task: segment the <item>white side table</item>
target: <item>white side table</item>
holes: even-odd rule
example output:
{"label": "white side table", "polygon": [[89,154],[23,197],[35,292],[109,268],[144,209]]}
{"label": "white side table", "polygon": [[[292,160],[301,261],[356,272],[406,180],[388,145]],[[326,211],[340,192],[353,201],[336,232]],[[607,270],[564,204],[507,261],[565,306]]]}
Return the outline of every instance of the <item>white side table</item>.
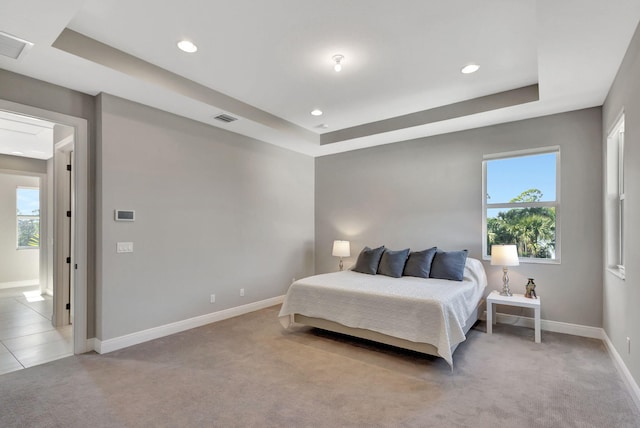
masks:
{"label": "white side table", "polygon": [[488,295],[486,300],[487,306],[487,317],[486,322],[487,334],[492,334],[493,325],[496,321],[496,305],[506,305],[519,307],[534,308],[535,324],[535,342],[540,344],[541,340],[540,311],[541,304],[539,296],[537,299],[526,298],[521,294],[513,294],[513,296],[503,296],[499,294],[499,292],[495,290]]}

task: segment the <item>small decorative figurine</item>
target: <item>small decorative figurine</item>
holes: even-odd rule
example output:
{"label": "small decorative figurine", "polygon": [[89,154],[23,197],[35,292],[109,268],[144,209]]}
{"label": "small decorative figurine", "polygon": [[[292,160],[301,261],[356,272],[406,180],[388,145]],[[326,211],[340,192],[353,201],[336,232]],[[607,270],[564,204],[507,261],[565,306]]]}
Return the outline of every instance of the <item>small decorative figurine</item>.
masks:
{"label": "small decorative figurine", "polygon": [[536,285],[533,278],[528,278],[528,282],[526,285],[526,291],[525,296],[526,298],[530,298],[537,299],[537,296],[535,290]]}

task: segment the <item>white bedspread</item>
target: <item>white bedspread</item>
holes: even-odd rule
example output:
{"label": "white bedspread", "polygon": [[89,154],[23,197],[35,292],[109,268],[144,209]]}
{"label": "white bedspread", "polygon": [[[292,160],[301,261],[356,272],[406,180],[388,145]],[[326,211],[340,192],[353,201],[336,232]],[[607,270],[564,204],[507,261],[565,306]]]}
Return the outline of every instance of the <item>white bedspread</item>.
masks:
{"label": "white bedspread", "polygon": [[438,349],[438,354],[452,366],[452,347],[465,340],[464,325],[482,297],[487,281],[484,269],[479,260],[467,258],[463,282],[409,277],[393,278],[381,275],[371,275],[346,271],[317,275],[298,280],[290,286],[280,312],[280,322],[288,329],[292,313],[329,320],[349,327],[366,329],[415,342],[429,343]]}

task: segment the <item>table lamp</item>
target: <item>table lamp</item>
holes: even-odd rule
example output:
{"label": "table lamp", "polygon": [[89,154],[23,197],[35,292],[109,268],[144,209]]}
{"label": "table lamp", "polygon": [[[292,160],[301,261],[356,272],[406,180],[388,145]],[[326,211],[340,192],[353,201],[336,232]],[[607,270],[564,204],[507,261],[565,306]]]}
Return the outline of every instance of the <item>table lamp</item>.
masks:
{"label": "table lamp", "polygon": [[512,296],[512,293],[509,287],[508,266],[515,266],[519,265],[519,260],[516,245],[492,245],[491,250],[491,265],[503,266],[503,288],[499,295],[508,296]]}
{"label": "table lamp", "polygon": [[343,269],[343,262],[342,257],[350,257],[350,242],[342,240],[335,240],[333,244],[333,248],[332,255],[340,258],[339,266],[339,270],[342,271]]}

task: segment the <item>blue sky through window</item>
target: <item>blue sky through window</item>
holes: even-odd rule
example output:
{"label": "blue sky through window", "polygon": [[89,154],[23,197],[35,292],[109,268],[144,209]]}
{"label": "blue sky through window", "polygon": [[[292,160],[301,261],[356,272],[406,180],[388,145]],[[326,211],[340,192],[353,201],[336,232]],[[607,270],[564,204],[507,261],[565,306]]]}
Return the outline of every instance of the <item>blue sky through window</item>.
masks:
{"label": "blue sky through window", "polygon": [[17,215],[39,215],[39,189],[25,188],[17,188]]}
{"label": "blue sky through window", "polygon": [[534,188],[542,192],[542,201],[554,201],[556,197],[556,152],[543,154],[492,160],[487,161],[487,193],[489,197],[486,203],[507,203],[524,191]]}

